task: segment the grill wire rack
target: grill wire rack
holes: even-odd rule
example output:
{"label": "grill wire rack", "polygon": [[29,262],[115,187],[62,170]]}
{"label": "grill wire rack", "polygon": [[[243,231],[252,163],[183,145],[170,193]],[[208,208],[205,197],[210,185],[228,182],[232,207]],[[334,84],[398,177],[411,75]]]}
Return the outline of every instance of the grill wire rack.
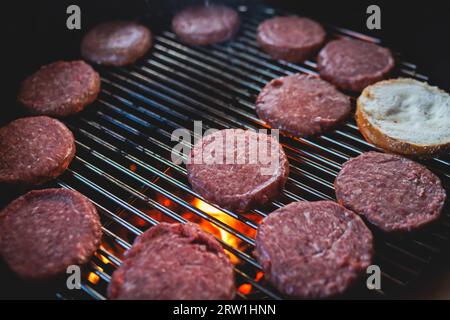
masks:
{"label": "grill wire rack", "polygon": [[[261,21],[272,16],[287,14],[265,6],[239,6],[242,22],[241,30],[231,42],[205,47],[193,47],[180,43],[172,31],[162,31],[155,36],[153,48],[147,56],[129,67],[117,68],[99,68],[102,82],[102,90],[97,101],[78,116],[65,122],[76,136],[77,151],[76,158],[66,173],[55,182],[58,186],[80,191],[96,204],[103,223],[103,242],[93,259],[84,267],[81,290],[69,290],[62,284],[55,297],[63,299],[105,299],[107,286],[113,272],[121,262],[124,251],[129,248],[137,235],[161,221],[177,222],[194,221],[218,237],[235,264],[238,299],[284,299],[281,295],[264,280],[259,265],[252,255],[255,233],[259,222],[272,211],[293,201],[335,200],[333,182],[343,162],[363,152],[376,149],[362,138],[352,117],[333,131],[317,137],[297,139],[281,135],[280,140],[289,159],[291,173],[285,190],[280,198],[263,208],[240,214],[216,207],[203,201],[201,196],[192,191],[187,181],[185,167],[170,160],[171,151],[176,142],[170,140],[172,131],[181,128],[192,130],[194,120],[202,121],[204,129],[215,128],[219,129],[230,128],[259,129],[268,127],[256,116],[254,102],[261,88],[272,78],[297,73],[317,74],[315,59],[299,64],[273,60],[258,48],[255,39],[256,28]],[[447,244],[450,231],[449,209],[446,204],[442,219],[432,227],[411,236],[389,236],[374,230],[376,255],[374,263],[380,266],[382,274],[382,290],[368,291],[363,279],[343,298],[390,297],[419,277],[432,260]],[[447,190],[449,185],[449,156],[421,161],[440,177]],[[345,29],[326,25],[330,38],[348,37],[379,43],[381,40]],[[402,61],[398,55],[398,76],[415,78],[422,81],[429,80],[411,63]]]}

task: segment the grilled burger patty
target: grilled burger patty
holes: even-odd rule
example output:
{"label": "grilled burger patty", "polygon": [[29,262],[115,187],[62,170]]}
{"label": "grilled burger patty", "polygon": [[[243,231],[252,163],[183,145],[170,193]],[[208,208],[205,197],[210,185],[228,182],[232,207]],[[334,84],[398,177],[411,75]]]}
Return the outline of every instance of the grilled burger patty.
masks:
{"label": "grilled burger patty", "polygon": [[205,45],[223,42],[233,37],[239,28],[240,24],[240,19],[238,14],[234,9],[224,6],[212,5],[210,6],[198,6],[190,7],[176,14],[172,21],[172,29],[183,42],[194,45]]}
{"label": "grilled burger patty", "polygon": [[316,202],[298,202],[292,203],[273,212],[266,217],[257,230],[255,254],[269,280],[281,293],[294,298],[321,298],[330,297],[342,293],[352,285],[371,263],[373,252],[373,242],[372,235],[359,216],[331,201],[320,201]]}
{"label": "grilled burger patty", "polygon": [[383,230],[389,232],[399,232],[416,230],[434,221],[439,217],[445,201],[446,195],[439,178],[423,166],[411,160],[396,155],[373,152],[367,152],[346,162],[337,176],[335,182],[336,197],[341,204],[366,218],[371,223]]}
{"label": "grilled burger patty", "polygon": [[62,174],[67,168],[74,157],[75,153],[75,141],[72,132],[61,122],[55,119],[45,116],[30,117],[22,118],[13,121],[0,129],[0,184],[4,184],[20,186],[29,186],[42,184]]}
{"label": "grilled burger patty", "polygon": [[313,76],[301,74],[296,74],[271,80],[263,89],[259,95],[256,102],[256,111],[259,117],[273,127],[284,131],[295,136],[303,137],[321,133],[332,128],[347,118],[351,110],[350,98],[340,92],[332,85],[320,79]]}
{"label": "grilled burger patty", "polygon": [[390,50],[369,42],[357,40],[342,39],[329,42],[319,53],[317,65],[320,73],[321,78],[331,82],[340,89],[359,92],[367,86],[384,79],[391,73],[395,66],[395,62]]}
{"label": "grilled burger patty", "polygon": [[282,59],[293,62],[302,62],[316,53],[322,46],[326,38],[326,32],[320,24],[310,19],[296,16],[278,16],[264,21],[258,26],[257,33],[257,42],[267,53],[275,59]]}
{"label": "grilled burger patty", "polygon": [[286,155],[277,140],[265,134],[239,129],[228,129],[218,131],[205,137],[196,143],[189,157],[190,161],[187,165],[188,179],[193,189],[207,199],[225,208],[233,210],[248,210],[265,204],[281,193],[289,175],[289,165]]}
{"label": "grilled burger patty", "polygon": [[230,299],[234,298],[235,290],[233,267],[219,243],[210,235],[205,233],[196,225],[191,223],[183,224],[175,224],[162,223],[151,228],[138,237],[131,248],[126,253],[122,264],[113,274],[108,290],[108,298],[113,299],[166,300],[207,300]]}
{"label": "grilled burger patty", "polygon": [[21,87],[18,98],[19,102],[26,108],[29,113],[39,115],[46,115],[58,117],[64,117],[78,113],[95,100],[100,90],[100,78],[97,72],[89,65],[82,61],[59,61],[43,66],[36,72],[24,80]]}
{"label": "grilled burger patty", "polygon": [[118,66],[122,66],[134,63],[138,59],[145,55],[152,45],[152,36],[151,32],[146,26],[130,21],[113,21],[100,24],[95,27],[86,34],[83,39],[81,45],[81,53],[84,58],[97,64]]}
{"label": "grilled burger patty", "polygon": [[87,198],[75,191],[60,189],[45,189],[29,192],[10,203],[0,214],[0,255],[6,262],[11,269],[21,277],[33,279],[43,279],[53,277],[65,273],[68,266],[73,265],[80,265],[88,261],[96,250],[100,243],[102,233],[100,220],[95,207]]}

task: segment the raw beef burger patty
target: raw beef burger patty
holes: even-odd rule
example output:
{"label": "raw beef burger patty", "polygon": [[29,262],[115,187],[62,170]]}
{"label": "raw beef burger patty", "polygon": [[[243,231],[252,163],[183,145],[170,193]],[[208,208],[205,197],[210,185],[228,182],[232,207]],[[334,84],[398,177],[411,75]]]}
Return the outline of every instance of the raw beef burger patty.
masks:
{"label": "raw beef burger patty", "polygon": [[190,161],[187,165],[188,177],[193,189],[207,199],[227,209],[245,211],[265,204],[281,193],[289,175],[289,164],[286,156],[281,146],[276,139],[268,135],[248,130],[236,129],[227,129],[218,131],[205,137],[195,144],[189,157]]}
{"label": "raw beef burger patty", "polygon": [[375,152],[367,152],[345,163],[335,181],[336,196],[339,202],[346,207],[363,216],[371,223],[383,230],[389,232],[413,231],[435,220],[439,217],[446,198],[445,192],[438,177],[422,165],[400,156]]}
{"label": "raw beef burger patty", "polygon": [[10,184],[20,186],[38,185],[46,182],[60,175],[67,169],[75,154],[75,143],[73,135],[69,129],[61,122],[55,119],[45,116],[38,116],[34,117],[21,118],[13,121],[0,129],[0,184]]}
{"label": "raw beef burger patty", "polygon": [[257,30],[257,43],[270,55],[276,59],[282,59],[293,62],[302,62],[317,52],[322,46],[326,37],[326,32],[320,24],[310,19],[296,16],[287,16],[283,17],[279,16],[266,20],[260,24]]}
{"label": "raw beef burger patty", "polygon": [[81,53],[84,58],[95,63],[104,65],[123,66],[133,63],[147,53],[152,44],[152,36],[151,32],[147,27],[132,21],[114,21],[100,24],[95,27],[84,36],[81,46]]}
{"label": "raw beef burger patty", "polygon": [[319,201],[317,202],[298,202],[292,203],[275,211],[267,216],[259,227],[256,239],[255,255],[261,264],[266,276],[279,291],[288,296],[295,298],[322,298],[334,296],[342,293],[352,285],[371,263],[373,252],[373,242],[372,235],[359,216],[331,201]]}
{"label": "raw beef burger patty", "polygon": [[98,73],[89,65],[82,61],[58,61],[41,67],[37,72],[26,78],[22,84],[18,98],[19,102],[32,114],[62,117],[75,114],[83,110],[85,106],[91,103],[96,99],[100,89],[100,79]]}
{"label": "raw beef burger patty", "polygon": [[233,9],[228,7],[212,5],[207,7],[201,6],[190,7],[178,13],[172,20],[172,28],[173,30],[183,42],[194,45],[205,45],[223,42],[234,36],[238,29],[240,24],[240,19],[238,13]]}
{"label": "raw beef burger patty", "polygon": [[302,137],[321,133],[335,126],[347,118],[350,112],[351,108],[350,98],[340,92],[332,85],[318,78],[312,76],[300,74],[294,74],[294,75],[278,78],[271,81],[265,86],[259,95],[256,102],[256,111],[259,117],[266,122],[272,127],[282,130],[292,135]]}
{"label": "raw beef burger patty", "polygon": [[210,235],[205,233],[197,225],[190,223],[184,224],[175,224],[161,223],[145,232],[137,238],[132,247],[126,253],[122,264],[113,274],[108,290],[109,299],[166,300],[210,300],[233,299],[235,294],[235,288],[233,267],[219,243]]}
{"label": "raw beef burger patty", "polygon": [[352,91],[361,91],[367,86],[385,78],[390,74],[395,65],[394,59],[389,49],[381,47],[375,44],[358,40],[351,40],[345,39],[343,40],[335,40],[328,43],[320,52],[318,58],[318,69],[322,78],[331,82],[341,89]]}
{"label": "raw beef burger patty", "polygon": [[0,214],[0,254],[12,270],[21,277],[33,279],[43,279],[66,273],[67,266],[84,264],[93,255],[100,243],[102,233],[100,220],[95,207],[87,198],[75,191],[60,189],[43,189],[45,190],[32,191],[11,202]]}

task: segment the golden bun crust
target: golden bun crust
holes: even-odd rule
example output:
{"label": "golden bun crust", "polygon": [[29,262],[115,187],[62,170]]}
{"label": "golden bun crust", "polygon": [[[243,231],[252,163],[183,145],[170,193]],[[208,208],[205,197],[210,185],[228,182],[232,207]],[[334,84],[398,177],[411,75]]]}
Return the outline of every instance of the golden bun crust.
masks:
{"label": "golden bun crust", "polygon": [[[404,79],[393,79],[389,80],[385,80],[377,83],[364,89],[361,95],[357,100],[357,104],[355,116],[358,127],[361,133],[367,141],[388,152],[414,157],[423,158],[429,158],[447,151],[450,150],[450,143],[424,144],[418,144],[391,137],[379,127],[370,122],[369,115],[365,112],[364,103],[362,98],[371,99],[371,93],[370,91],[373,86],[386,85],[400,81],[407,82],[416,80]],[[446,93],[442,90],[439,90],[443,93]]]}

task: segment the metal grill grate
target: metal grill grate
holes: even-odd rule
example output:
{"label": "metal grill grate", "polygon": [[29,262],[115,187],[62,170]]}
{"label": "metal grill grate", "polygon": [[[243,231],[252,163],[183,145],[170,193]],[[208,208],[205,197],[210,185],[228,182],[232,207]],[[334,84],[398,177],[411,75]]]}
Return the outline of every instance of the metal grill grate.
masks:
{"label": "metal grill grate", "polygon": [[[280,12],[261,6],[247,8],[242,6],[240,10],[243,22],[240,32],[232,42],[208,47],[191,47],[180,43],[172,32],[166,30],[157,36],[150,55],[136,64],[125,68],[101,68],[102,90],[98,100],[82,114],[67,123],[76,136],[78,152],[69,170],[58,181],[59,186],[75,189],[85,194],[97,204],[103,221],[104,242],[86,268],[81,293],[62,289],[57,295],[62,298],[87,298],[104,299],[111,274],[120,263],[123,252],[130,247],[136,235],[161,221],[195,221],[219,238],[235,264],[239,298],[283,298],[261,277],[260,266],[252,255],[254,236],[258,223],[270,212],[292,201],[334,199],[333,181],[343,162],[373,147],[363,139],[352,119],[326,135],[307,139],[279,138],[290,160],[291,172],[286,189],[280,199],[263,208],[240,214],[206,204],[199,195],[191,190],[186,178],[186,168],[170,161],[170,152],[175,143],[170,140],[172,131],[178,128],[192,129],[194,120],[203,120],[203,128],[239,128],[257,129],[266,126],[254,113],[254,102],[261,88],[272,78],[299,72],[317,74],[315,61],[311,60],[301,64],[272,60],[258,48],[255,42],[255,29],[261,21]],[[434,227],[412,237],[395,237],[379,234],[375,229],[376,247],[375,263],[381,266],[383,290],[369,293],[362,285],[349,292],[349,297],[378,296],[391,293],[417,278],[432,258],[447,242],[450,229],[449,213],[446,206],[443,219]],[[449,157],[429,160],[424,163],[440,176],[445,186],[449,185]],[[376,42],[380,40],[344,29],[326,26],[332,37],[350,37]],[[412,63],[400,62],[399,75],[427,80]]]}

